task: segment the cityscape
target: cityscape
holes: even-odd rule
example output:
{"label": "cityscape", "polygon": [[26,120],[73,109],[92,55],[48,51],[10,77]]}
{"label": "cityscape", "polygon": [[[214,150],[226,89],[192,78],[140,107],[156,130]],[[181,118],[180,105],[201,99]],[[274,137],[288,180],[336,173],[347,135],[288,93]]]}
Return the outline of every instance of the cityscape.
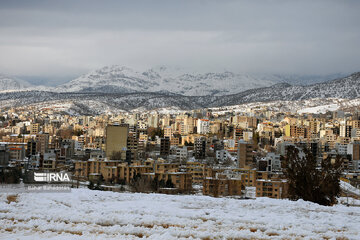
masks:
{"label": "cityscape", "polygon": [[[359,239],[360,199],[360,74],[357,61],[359,32],[353,22],[360,5],[351,1],[323,3],[270,1],[255,4],[247,1],[217,3],[213,1],[198,3],[169,3],[154,1],[153,5],[139,0],[139,5],[125,1],[121,3],[110,1],[104,5],[91,1],[64,2],[64,6],[49,2],[33,1],[33,7],[22,1],[18,3],[5,2],[0,4],[0,34],[5,37],[0,42],[0,73],[0,239],[340,239]],[[329,27],[310,9],[319,9],[326,6],[326,10],[319,15],[336,24]],[[246,12],[250,9],[264,15],[250,24],[251,15]],[[294,14],[290,26],[281,20],[286,11]],[[264,42],[273,50],[273,58],[268,62]],[[279,53],[282,49],[290,56],[295,48],[299,61]],[[322,39],[335,31],[342,31],[344,36]],[[19,48],[32,60],[17,58]],[[272,41],[281,35],[281,49]],[[343,49],[345,56],[332,49],[336,47]],[[49,24],[41,20],[52,14]],[[266,24],[268,14],[276,16]],[[13,13],[21,13],[15,23]],[[45,49],[31,52],[34,46]],[[186,17],[179,20],[178,10]],[[251,56],[258,56],[259,62],[253,61]],[[247,40],[259,47],[253,49]],[[320,57],[321,53],[329,53],[328,57]],[[279,71],[278,64],[288,70]],[[249,36],[242,39],[242,30]],[[315,42],[306,37],[313,34]],[[298,27],[295,35],[291,26]],[[260,28],[264,24],[270,31]],[[245,45],[250,53],[241,49]],[[308,55],[300,52],[304,47]],[[198,15],[207,21],[198,20]],[[124,44],[124,50],[117,42]]]}

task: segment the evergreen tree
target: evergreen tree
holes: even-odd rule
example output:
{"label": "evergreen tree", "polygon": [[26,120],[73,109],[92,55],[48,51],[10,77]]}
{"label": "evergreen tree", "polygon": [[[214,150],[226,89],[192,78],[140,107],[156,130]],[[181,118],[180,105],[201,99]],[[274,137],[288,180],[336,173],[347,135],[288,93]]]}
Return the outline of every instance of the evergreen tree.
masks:
{"label": "evergreen tree", "polygon": [[174,184],[172,183],[171,178],[167,178],[169,179],[166,181],[166,188],[174,188]]}
{"label": "evergreen tree", "polygon": [[289,185],[288,193],[291,200],[302,199],[306,201],[311,201],[323,205],[332,205],[336,203],[336,197],[338,197],[340,193],[340,178],[342,167],[341,157],[337,156],[334,162],[331,162],[331,158],[324,159],[321,164],[321,167],[317,167],[317,163],[316,159],[309,150],[305,149],[301,151],[294,146],[287,147],[287,152],[286,156],[281,156],[282,160],[284,173],[287,178]]}
{"label": "evergreen tree", "polygon": [[166,182],[163,180],[165,179],[161,179],[159,182],[159,187],[162,188],[166,187]]}
{"label": "evergreen tree", "polygon": [[158,176],[155,176],[153,180],[152,181],[151,186],[152,190],[156,192],[157,190],[158,192],[159,185]]}

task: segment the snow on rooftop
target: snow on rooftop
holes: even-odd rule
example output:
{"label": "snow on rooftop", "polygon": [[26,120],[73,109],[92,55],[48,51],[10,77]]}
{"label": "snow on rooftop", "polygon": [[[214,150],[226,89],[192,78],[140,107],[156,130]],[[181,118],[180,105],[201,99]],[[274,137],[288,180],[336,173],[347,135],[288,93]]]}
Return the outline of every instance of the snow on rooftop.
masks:
{"label": "snow on rooftop", "polygon": [[0,192],[0,238],[5,239],[134,239],[145,237],[152,239],[176,239],[180,238],[201,239],[232,239],[236,238],[253,239],[334,239],[338,238],[359,239],[360,230],[358,226],[360,215],[360,208],[338,205],[327,207],[304,201],[279,200],[266,198],[260,198],[253,200],[242,200],[227,198],[216,198],[204,196],[103,192],[84,189],[73,189],[71,193],[22,193],[18,195],[17,202],[7,203],[7,194]]}
{"label": "snow on rooftop", "polygon": [[0,145],[3,145],[1,146],[6,145],[27,145],[27,143],[12,142],[0,142]]}

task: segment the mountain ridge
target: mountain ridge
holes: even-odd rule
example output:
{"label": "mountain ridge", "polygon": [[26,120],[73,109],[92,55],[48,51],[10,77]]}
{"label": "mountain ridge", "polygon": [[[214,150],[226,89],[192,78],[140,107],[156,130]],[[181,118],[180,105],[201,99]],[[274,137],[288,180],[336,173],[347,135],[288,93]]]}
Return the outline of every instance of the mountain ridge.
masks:
{"label": "mountain ridge", "polygon": [[13,77],[8,76],[4,74],[0,73],[0,89],[3,91],[21,90],[24,89],[31,88],[32,86],[31,84],[24,80],[23,80]]}
{"label": "mountain ridge", "polygon": [[56,91],[67,92],[79,92],[84,91],[101,92],[117,92],[121,93],[132,92],[170,92],[187,96],[224,95],[238,92],[253,88],[269,86],[279,81],[279,77],[275,77],[271,75],[256,78],[246,74],[238,74],[226,71],[219,73],[207,72],[209,73],[198,73],[174,72],[168,71],[166,67],[153,68],[143,71],[139,71],[126,67],[114,65],[112,66],[107,66],[83,75],[78,78],[74,79],[69,82],[56,87]]}
{"label": "mountain ridge", "polygon": [[360,71],[346,77],[325,82],[304,86],[294,86],[282,83],[267,87],[247,90],[239,93],[229,95],[221,96],[208,95],[204,96],[187,96],[178,94],[163,92],[132,92],[121,93],[115,92],[111,93],[97,92],[60,92],[38,91],[28,91],[0,93],[0,107],[22,106],[32,104],[38,104],[48,102],[72,101],[76,103],[81,103],[85,106],[87,101],[95,101],[111,108],[128,111],[139,108],[143,108],[149,110],[158,108],[175,107],[179,109],[188,110],[195,109],[238,105],[243,104],[256,102],[291,101],[300,101],[314,99],[320,102],[324,99],[336,98],[341,99],[355,99],[360,98]]}
{"label": "mountain ridge", "polygon": [[[302,75],[260,74],[250,74],[236,73],[228,71],[218,72],[209,72],[199,73],[187,71],[183,69],[163,66],[154,67],[140,71],[124,66],[113,65],[101,68],[82,75],[68,82],[52,87],[48,86],[25,84],[19,84],[19,82],[27,82],[16,78],[12,78],[12,83],[4,84],[0,86],[0,91],[14,91],[35,90],[61,92],[92,92],[115,93],[155,92],[164,93],[169,93],[191,96],[204,96],[208,95],[219,96],[234,94],[257,88],[269,87],[275,84],[279,87],[285,84],[298,85],[303,81],[307,83],[321,79],[329,80],[329,75],[320,76]],[[338,73],[333,76],[338,76]]]}

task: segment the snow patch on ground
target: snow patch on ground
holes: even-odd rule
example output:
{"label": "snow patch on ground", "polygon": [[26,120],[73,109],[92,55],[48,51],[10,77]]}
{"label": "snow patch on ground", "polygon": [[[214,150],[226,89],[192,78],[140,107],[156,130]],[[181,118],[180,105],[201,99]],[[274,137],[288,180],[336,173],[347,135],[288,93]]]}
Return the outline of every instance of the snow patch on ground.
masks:
{"label": "snow patch on ground", "polygon": [[342,189],[352,193],[356,195],[360,196],[360,189],[357,188],[351,185],[351,184],[344,181],[340,181],[340,185]]}
{"label": "snow patch on ground", "polygon": [[17,202],[7,203],[7,194],[0,194],[0,238],[7,239],[123,239],[134,239],[145,237],[152,239],[232,239],[236,238],[255,239],[279,239],[290,238],[311,239],[346,237],[352,239],[359,239],[360,231],[358,227],[358,222],[360,218],[360,208],[338,205],[331,207],[326,207],[300,200],[295,202],[286,200],[280,200],[265,198],[259,198],[255,200],[242,200],[227,198],[215,198],[206,196],[127,193],[104,192],[85,189],[73,189],[71,193],[23,193],[18,195]]}

